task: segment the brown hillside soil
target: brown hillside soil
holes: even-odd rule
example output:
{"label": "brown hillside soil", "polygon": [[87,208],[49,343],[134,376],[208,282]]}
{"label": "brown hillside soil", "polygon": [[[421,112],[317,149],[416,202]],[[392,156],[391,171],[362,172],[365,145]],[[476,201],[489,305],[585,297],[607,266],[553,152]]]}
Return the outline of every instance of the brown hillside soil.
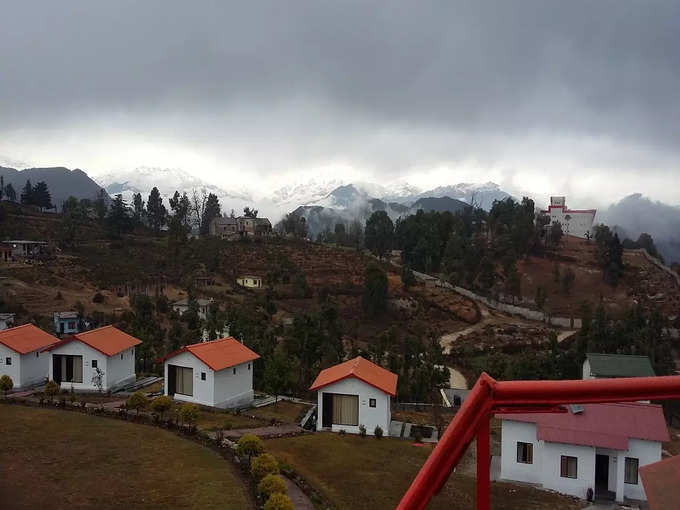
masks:
{"label": "brown hillside soil", "polygon": [[[626,250],[624,254],[625,271],[624,276],[615,288],[603,282],[602,271],[596,264],[594,256],[595,243],[572,237],[563,242],[556,259],[531,257],[518,263],[518,269],[521,275],[521,291],[525,302],[532,303],[538,286],[545,288],[548,296],[545,309],[553,315],[562,317],[579,316],[579,306],[585,299],[594,305],[602,299],[609,312],[616,316],[621,316],[641,298],[647,299],[656,295],[654,300],[667,315],[676,315],[680,310],[680,288],[672,277],[648,261],[639,253]],[[575,273],[575,280],[569,294],[565,293],[561,282],[554,281],[554,266],[557,262],[562,276],[568,267]]]}

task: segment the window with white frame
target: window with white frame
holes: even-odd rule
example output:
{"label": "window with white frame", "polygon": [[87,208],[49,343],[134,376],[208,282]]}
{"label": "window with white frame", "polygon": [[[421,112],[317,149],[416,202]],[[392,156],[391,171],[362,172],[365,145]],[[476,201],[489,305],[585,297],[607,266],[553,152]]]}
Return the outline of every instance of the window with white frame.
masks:
{"label": "window with white frame", "polygon": [[638,477],[639,459],[635,458],[627,457],[625,459],[625,473],[624,482],[627,484],[638,485]]}
{"label": "window with white frame", "polygon": [[533,464],[533,444],[524,442],[517,442],[517,462],[525,464]]}

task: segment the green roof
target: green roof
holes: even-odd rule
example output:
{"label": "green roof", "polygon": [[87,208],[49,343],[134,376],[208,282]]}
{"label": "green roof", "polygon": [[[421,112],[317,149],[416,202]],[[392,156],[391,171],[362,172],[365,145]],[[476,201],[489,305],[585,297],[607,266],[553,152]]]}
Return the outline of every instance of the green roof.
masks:
{"label": "green roof", "polygon": [[589,362],[591,375],[598,377],[647,377],[656,375],[653,369],[649,358],[645,356],[610,354],[603,354],[589,353],[586,355]]}

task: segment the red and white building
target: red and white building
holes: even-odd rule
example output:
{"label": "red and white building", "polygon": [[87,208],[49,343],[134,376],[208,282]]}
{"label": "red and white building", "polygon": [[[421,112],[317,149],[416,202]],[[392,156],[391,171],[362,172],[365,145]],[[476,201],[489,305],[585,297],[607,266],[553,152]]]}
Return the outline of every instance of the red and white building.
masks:
{"label": "red and white building", "polygon": [[177,400],[218,408],[239,408],[248,407],[252,404],[254,396],[253,385],[253,362],[261,357],[259,355],[232,337],[211,341],[187,345],[157,360],[164,363],[164,394],[172,397]]}
{"label": "red and white building", "polygon": [[0,331],[0,376],[7,375],[12,379],[15,388],[22,388],[45,381],[48,375],[49,355],[42,352],[44,348],[59,342],[57,338],[30,324],[24,325]]}
{"label": "red and white building", "polygon": [[550,218],[550,225],[556,222],[562,226],[563,234],[581,238],[587,238],[592,236],[592,230],[594,221],[596,214],[596,209],[579,210],[569,209],[566,205],[566,197],[562,196],[554,196],[550,198],[550,205],[547,211],[545,210],[541,211],[542,214],[547,214]]}
{"label": "red and white building", "polygon": [[367,434],[373,435],[377,426],[381,428],[385,436],[389,435],[389,428],[391,420],[391,397],[396,396],[398,376],[391,372],[359,356],[321,371],[310,388],[311,391],[317,391],[318,407],[317,430],[329,430],[335,432],[343,430],[349,433],[359,433],[361,424],[365,427]]}
{"label": "red and white building", "polygon": [[662,442],[670,440],[661,406],[641,403],[614,403],[610,404],[586,404],[581,406],[571,405],[566,413],[497,414],[502,421],[501,466],[501,479],[535,484],[540,487],[586,499],[590,489],[599,497],[623,502],[625,498],[636,500],[647,500],[638,472],[640,467],[657,462],[661,459]]}

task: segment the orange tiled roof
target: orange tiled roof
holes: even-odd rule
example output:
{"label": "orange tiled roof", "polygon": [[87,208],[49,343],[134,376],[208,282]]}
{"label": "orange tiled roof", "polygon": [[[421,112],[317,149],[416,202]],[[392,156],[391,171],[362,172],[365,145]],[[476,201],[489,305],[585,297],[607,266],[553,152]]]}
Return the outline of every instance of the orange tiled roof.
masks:
{"label": "orange tiled roof", "polygon": [[163,362],[183,352],[189,352],[203,362],[214,371],[217,371],[251,361],[261,357],[253,351],[232,337],[228,337],[221,339],[188,345],[180,349],[173,352],[158,360],[158,362]]}
{"label": "orange tiled roof", "polygon": [[639,467],[639,471],[647,498],[650,510],[660,510],[676,508],[680,508],[680,492],[677,488],[680,481],[680,456],[674,456],[654,463]]}
{"label": "orange tiled roof", "polygon": [[21,326],[15,327],[0,331],[0,343],[20,354],[26,354],[46,347],[59,342],[59,339],[45,332],[32,324],[27,324]]}
{"label": "orange tiled roof", "polygon": [[50,346],[49,350],[55,349],[73,341],[79,341],[85,344],[107,356],[112,356],[137,345],[142,343],[140,340],[110,325],[92,330],[75,334],[54,345]]}
{"label": "orange tiled roof", "polygon": [[398,376],[395,374],[359,356],[353,359],[326,369],[321,371],[310,388],[313,392],[323,387],[349,377],[354,377],[392,396],[396,396],[396,391]]}

